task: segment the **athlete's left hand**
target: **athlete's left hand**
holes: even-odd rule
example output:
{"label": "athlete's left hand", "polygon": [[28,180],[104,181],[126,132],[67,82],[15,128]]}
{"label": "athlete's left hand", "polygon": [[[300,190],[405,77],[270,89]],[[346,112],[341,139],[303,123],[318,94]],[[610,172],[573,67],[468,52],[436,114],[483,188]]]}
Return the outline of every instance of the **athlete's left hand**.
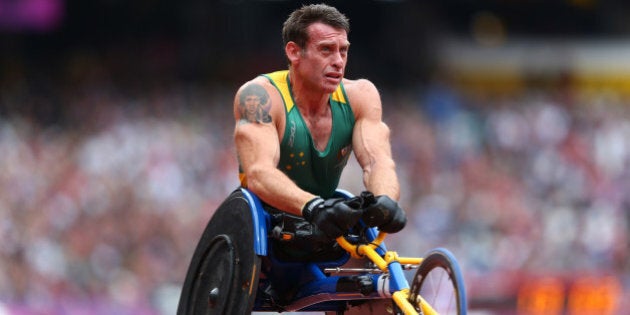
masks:
{"label": "athlete's left hand", "polygon": [[405,212],[398,204],[398,203],[386,195],[375,196],[373,200],[366,205],[362,218],[365,224],[371,227],[378,227],[379,231],[390,233],[395,233],[403,229],[406,224],[406,216]]}

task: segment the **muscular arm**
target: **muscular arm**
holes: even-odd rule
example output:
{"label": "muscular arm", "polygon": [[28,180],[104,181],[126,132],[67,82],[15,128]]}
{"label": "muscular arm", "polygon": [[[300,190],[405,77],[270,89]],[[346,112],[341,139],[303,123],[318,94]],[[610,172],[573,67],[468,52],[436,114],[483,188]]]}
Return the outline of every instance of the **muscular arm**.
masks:
{"label": "muscular arm", "polygon": [[[274,104],[274,98],[269,96],[269,91],[262,82],[251,81],[243,86],[237,93],[234,103],[234,113],[236,125],[235,130],[235,144],[240,163],[247,180],[247,188],[249,189],[265,202],[277,208],[296,215],[301,215],[301,210],[304,204],[315,196],[301,189],[290,179],[276,167],[280,156],[280,145],[278,121],[283,118],[284,112],[281,104]],[[253,106],[249,106],[247,97],[254,93],[259,99],[262,105],[257,108]]]}
{"label": "muscular arm", "polygon": [[382,120],[382,106],[379,93],[374,85],[366,80],[352,81],[352,87],[348,93],[356,118],[353,136],[353,147],[358,161],[363,170],[363,179],[366,189],[377,195],[386,195],[395,200],[399,199],[400,190],[394,162],[391,151],[390,138],[390,131],[388,127]]}

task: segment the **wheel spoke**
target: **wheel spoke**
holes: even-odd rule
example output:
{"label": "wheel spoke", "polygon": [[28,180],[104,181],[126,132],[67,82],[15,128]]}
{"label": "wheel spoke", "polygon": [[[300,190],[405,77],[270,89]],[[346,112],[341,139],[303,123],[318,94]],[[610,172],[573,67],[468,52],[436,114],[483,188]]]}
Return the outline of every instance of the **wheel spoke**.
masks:
{"label": "wheel spoke", "polygon": [[466,314],[466,306],[464,286],[460,271],[453,256],[447,250],[439,249],[428,254],[420,265],[411,288],[410,301],[414,302],[415,296],[419,295],[439,314],[458,314],[456,315]]}

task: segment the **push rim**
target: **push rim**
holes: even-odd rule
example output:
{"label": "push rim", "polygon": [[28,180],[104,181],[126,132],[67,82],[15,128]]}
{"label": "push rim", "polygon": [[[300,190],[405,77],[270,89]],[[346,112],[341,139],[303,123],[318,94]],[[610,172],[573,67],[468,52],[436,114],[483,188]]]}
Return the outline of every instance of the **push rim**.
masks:
{"label": "push rim", "polygon": [[[409,301],[414,305],[420,305],[419,296],[430,305],[438,314],[443,315],[453,314],[460,315],[466,314],[467,310],[464,282],[460,269],[454,257],[448,250],[440,248],[429,252],[419,267],[414,278],[410,291]],[[416,309],[420,312],[420,306]]]}

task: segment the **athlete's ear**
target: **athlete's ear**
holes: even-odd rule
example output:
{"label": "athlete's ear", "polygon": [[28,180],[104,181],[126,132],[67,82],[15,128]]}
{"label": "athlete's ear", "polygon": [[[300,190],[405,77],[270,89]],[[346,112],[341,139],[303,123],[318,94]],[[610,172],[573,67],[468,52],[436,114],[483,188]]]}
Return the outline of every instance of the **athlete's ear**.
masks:
{"label": "athlete's ear", "polygon": [[297,62],[300,58],[301,54],[301,49],[295,42],[291,41],[290,41],[286,44],[285,48],[285,52],[290,63],[293,64]]}

